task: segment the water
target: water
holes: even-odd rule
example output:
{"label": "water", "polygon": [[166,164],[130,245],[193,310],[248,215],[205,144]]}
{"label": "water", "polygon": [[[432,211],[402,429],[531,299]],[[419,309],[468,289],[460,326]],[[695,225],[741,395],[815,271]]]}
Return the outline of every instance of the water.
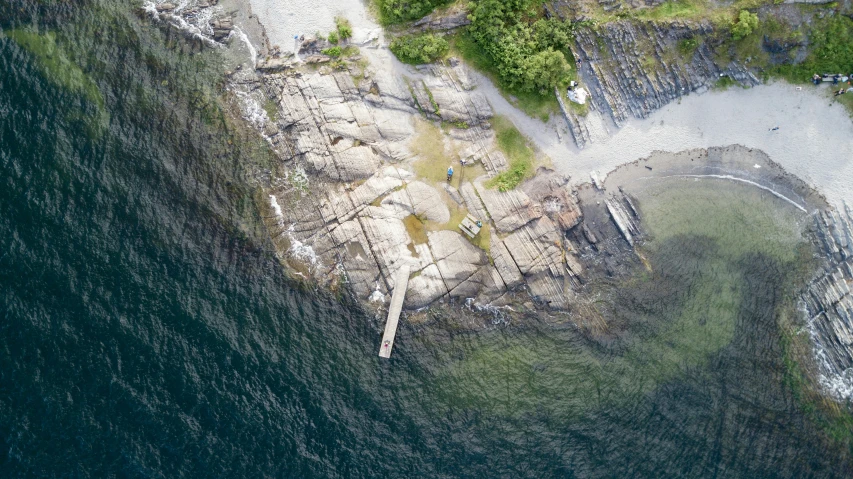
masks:
{"label": "water", "polygon": [[[391,362],[376,357],[381,322],[360,312],[346,297],[333,298],[289,281],[271,250],[255,206],[271,201],[251,188],[244,172],[261,170],[272,161],[264,142],[221,114],[216,101],[222,59],[219,52],[188,47],[182,36],[164,34],[122,5],[89,2],[84,9],[38,3],[0,4],[0,166],[0,312],[0,476],[143,477],[577,477],[847,477],[850,471],[849,439],[830,436],[785,379],[787,367],[775,315],[786,310],[797,275],[785,273],[803,259],[796,210],[774,197],[744,188],[721,192],[734,204],[718,222],[732,227],[700,229],[696,221],[678,232],[668,219],[697,216],[666,195],[641,202],[656,239],[645,247],[654,271],[595,287],[601,296],[594,304],[612,324],[606,334],[586,335],[568,323],[522,321],[474,333],[455,328],[456,317],[441,316],[422,326],[403,325]],[[9,31],[39,25],[31,41],[11,40]],[[732,239],[750,227],[755,233],[746,244]],[[719,198],[712,188],[702,200]]]}

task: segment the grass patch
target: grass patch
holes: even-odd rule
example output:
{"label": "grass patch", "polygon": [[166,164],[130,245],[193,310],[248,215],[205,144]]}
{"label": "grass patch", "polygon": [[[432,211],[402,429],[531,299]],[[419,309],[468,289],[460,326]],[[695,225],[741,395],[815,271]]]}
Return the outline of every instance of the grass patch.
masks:
{"label": "grass patch", "polygon": [[427,15],[437,8],[450,4],[454,0],[374,0],[374,4],[381,24],[386,25],[398,24],[419,19]]}
{"label": "grass patch", "polygon": [[707,8],[703,2],[692,0],[679,0],[675,1],[668,1],[656,7],[648,9],[641,9],[636,13],[635,17],[639,19],[660,21],[663,20],[685,18],[694,18],[706,12]]}
{"label": "grass patch", "polygon": [[728,76],[722,76],[716,81],[714,85],[714,89],[720,90],[722,91],[726,90],[731,87],[738,84],[735,80]]}
{"label": "grass patch", "polygon": [[692,57],[700,43],[698,38],[688,38],[682,40],[678,42],[678,50],[680,54],[684,57]]}
{"label": "grass patch", "polygon": [[489,255],[490,255],[490,240],[491,236],[490,225],[484,221],[481,229],[477,235],[470,241]]}
{"label": "grass patch", "polygon": [[853,19],[839,15],[818,20],[814,22],[809,32],[810,51],[805,61],[797,65],[779,65],[771,69],[771,74],[779,76],[792,83],[806,83],[810,81],[813,73],[849,73],[850,66],[853,65]]}
{"label": "grass patch", "polygon": [[587,103],[581,104],[570,101],[565,102],[569,107],[569,108],[575,115],[580,116],[586,116],[589,112],[589,100]]}
{"label": "grass patch", "polygon": [[508,159],[509,163],[509,169],[502,172],[487,182],[486,187],[496,188],[500,191],[508,191],[513,189],[525,179],[532,175],[535,155],[527,140],[515,126],[507,118],[500,116],[495,116],[492,120],[492,125],[495,131],[498,146]]}
{"label": "grass patch", "polygon": [[414,244],[426,244],[428,241],[427,230],[425,224],[415,215],[409,215],[403,219],[406,230]]}
{"label": "grass patch", "polygon": [[835,100],[846,108],[851,116],[853,118],[853,92],[849,92],[839,96],[835,97]]}
{"label": "grass patch", "polygon": [[439,106],[434,98],[433,94],[424,81],[421,82],[428,96],[432,110],[436,116],[440,116],[440,111]]}
{"label": "grass patch", "polygon": [[[454,158],[448,156],[445,152],[444,138],[440,129],[433,124],[423,120],[417,120],[415,127],[415,137],[411,145],[411,149],[419,157],[413,164],[415,174],[420,178],[428,180],[433,183],[441,183],[446,181],[447,167],[454,163]],[[453,180],[458,185],[460,174],[455,174]]]}
{"label": "grass patch", "polygon": [[478,45],[467,31],[463,30],[453,35],[450,42],[451,51],[465,60],[470,65],[487,76],[508,101],[531,117],[547,122],[552,114],[558,114],[560,110],[558,102],[551,92],[544,94],[537,92],[526,92],[509,88],[496,73],[497,66],[483,49]]}
{"label": "grass patch", "polygon": [[278,115],[278,109],[275,100],[271,99],[267,99],[263,107],[269,119],[273,121],[273,122],[277,121]]}
{"label": "grass patch", "polygon": [[329,48],[328,48],[321,51],[321,53],[328,56],[333,58],[337,58],[341,56],[343,52],[342,48],[339,46],[334,46]]}

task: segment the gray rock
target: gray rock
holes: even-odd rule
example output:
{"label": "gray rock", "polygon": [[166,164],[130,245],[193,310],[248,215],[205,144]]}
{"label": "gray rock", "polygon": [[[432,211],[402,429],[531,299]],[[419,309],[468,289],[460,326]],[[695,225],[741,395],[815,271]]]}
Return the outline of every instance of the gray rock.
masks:
{"label": "gray rock", "polygon": [[428,233],[430,249],[447,288],[451,291],[476,273],[480,266],[489,264],[483,251],[473,245],[458,233],[451,231],[437,231]]}
{"label": "gray rock", "polygon": [[483,183],[475,183],[476,190],[497,229],[502,232],[512,232],[533,220],[542,216],[541,205],[534,204],[524,192],[519,190],[513,190],[505,192],[501,192],[495,189],[486,188]]}
{"label": "gray rock", "polygon": [[438,268],[435,264],[431,264],[414,274],[416,275],[410,279],[404,304],[404,308],[412,309],[425,307],[439,298],[447,294],[447,289]]}
{"label": "gray rock", "polygon": [[[760,81],[741,64],[718,65],[708,42],[701,43],[687,62],[667,62],[669,52],[676,50],[680,41],[694,37],[712,38],[713,26],[708,22],[674,21],[667,23],[625,21],[607,23],[596,29],[580,29],[576,32],[575,53],[581,85],[589,91],[591,108],[610,118],[620,127],[629,117],[643,118],[670,102],[694,91],[706,89],[724,74],[746,86],[758,85]],[[584,117],[578,117],[568,108],[565,112],[568,126],[580,148],[590,140]],[[560,15],[562,9],[557,7],[554,12]],[[561,5],[567,2],[555,2]],[[566,92],[559,92],[562,97]]]}
{"label": "gray rock", "polygon": [[382,204],[394,207],[399,207],[409,212],[425,219],[439,223],[447,223],[450,219],[450,213],[439,192],[434,188],[419,181],[412,181],[404,188],[393,193],[383,200]]}
{"label": "gray rock", "polygon": [[450,9],[449,11],[432,13],[413,23],[413,27],[423,30],[451,30],[468,25],[472,22],[468,18],[468,12],[464,5]]}

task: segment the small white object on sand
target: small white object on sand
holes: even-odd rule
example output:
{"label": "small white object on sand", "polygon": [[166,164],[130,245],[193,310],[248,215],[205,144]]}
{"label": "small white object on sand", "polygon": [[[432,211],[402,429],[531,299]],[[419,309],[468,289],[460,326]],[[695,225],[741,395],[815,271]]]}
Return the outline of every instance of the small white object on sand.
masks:
{"label": "small white object on sand", "polygon": [[571,101],[582,105],[585,104],[588,94],[584,88],[580,87],[576,87],[576,88],[572,90],[568,90],[567,95],[568,99]]}

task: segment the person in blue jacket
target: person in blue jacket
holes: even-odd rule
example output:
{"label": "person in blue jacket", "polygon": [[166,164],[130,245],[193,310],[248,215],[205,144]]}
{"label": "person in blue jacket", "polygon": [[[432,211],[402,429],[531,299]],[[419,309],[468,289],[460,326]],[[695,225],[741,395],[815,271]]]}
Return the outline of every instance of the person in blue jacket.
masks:
{"label": "person in blue jacket", "polygon": [[447,171],[447,181],[450,182],[454,173],[453,167],[451,166],[450,166]]}

